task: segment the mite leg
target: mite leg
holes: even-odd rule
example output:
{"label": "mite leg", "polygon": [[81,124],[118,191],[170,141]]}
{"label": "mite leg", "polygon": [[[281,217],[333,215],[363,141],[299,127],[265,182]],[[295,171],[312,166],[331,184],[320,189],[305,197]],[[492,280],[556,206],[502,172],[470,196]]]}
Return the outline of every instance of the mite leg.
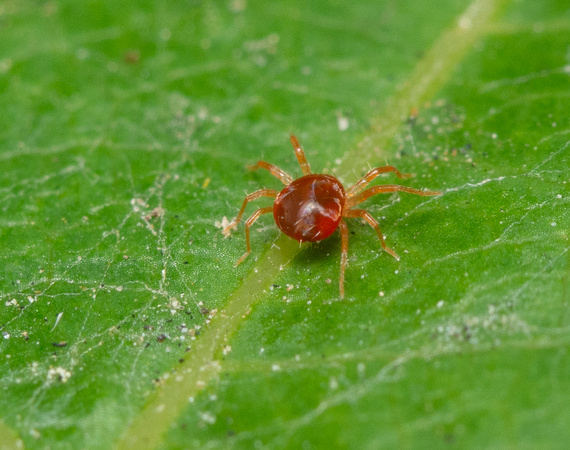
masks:
{"label": "mite leg", "polygon": [[370,214],[368,211],[360,209],[348,209],[343,213],[343,217],[347,217],[360,218],[364,219],[370,226],[374,228],[381,242],[383,249],[399,261],[400,257],[390,248],[385,243],[383,235],[377,222]]}
{"label": "mite leg", "polygon": [[304,152],[295,136],[291,135],[290,138],[292,144],[294,148],[295,153],[302,170],[303,175],[308,175],[312,173],[309,165],[306,159]]}
{"label": "mite leg", "polygon": [[272,164],[268,163],[264,161],[258,161],[257,163],[247,167],[251,170],[255,170],[261,168],[268,170],[271,174],[283,182],[284,185],[288,185],[294,180],[291,176],[284,171],[278,167]]}
{"label": "mite leg", "polygon": [[381,174],[389,172],[394,172],[397,177],[402,178],[407,178],[412,177],[412,174],[403,174],[394,167],[389,165],[385,166],[371,169],[369,172],[346,191],[347,196],[350,197],[357,194],[361,191],[374,179]]}
{"label": "mite leg", "polygon": [[339,224],[341,235],[341,260],[339,282],[340,294],[340,298],[344,300],[344,286],[345,270],[347,265],[348,247],[349,231],[347,225],[342,219]]}
{"label": "mite leg", "polygon": [[404,186],[398,185],[380,185],[378,186],[374,186],[358,194],[347,199],[347,207],[351,207],[356,205],[364,201],[370,197],[374,195],[382,193],[401,192],[405,192],[421,196],[428,196],[441,195],[441,192],[431,191],[424,191]]}
{"label": "mite leg", "polygon": [[258,198],[263,197],[269,197],[276,198],[279,193],[278,191],[270,189],[262,189],[257,191],[246,196],[244,200],[241,208],[238,214],[234,220],[223,230],[223,234],[227,236],[230,233],[231,229],[236,227],[239,223],[242,217],[246,207],[249,202]]}
{"label": "mite leg", "polygon": [[245,224],[246,246],[246,251],[238,260],[233,267],[237,267],[249,255],[251,251],[250,240],[249,229],[258,218],[263,214],[270,213],[273,211],[273,207],[265,207],[257,210],[246,220]]}

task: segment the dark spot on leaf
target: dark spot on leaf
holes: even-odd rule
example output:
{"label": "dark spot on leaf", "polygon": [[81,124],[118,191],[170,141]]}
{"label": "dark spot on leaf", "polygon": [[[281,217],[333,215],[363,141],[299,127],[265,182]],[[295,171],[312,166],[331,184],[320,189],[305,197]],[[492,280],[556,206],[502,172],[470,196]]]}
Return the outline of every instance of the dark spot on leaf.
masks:
{"label": "dark spot on leaf", "polygon": [[127,52],[126,52],[123,57],[124,62],[130,64],[136,64],[140,62],[140,52],[137,50],[132,50]]}

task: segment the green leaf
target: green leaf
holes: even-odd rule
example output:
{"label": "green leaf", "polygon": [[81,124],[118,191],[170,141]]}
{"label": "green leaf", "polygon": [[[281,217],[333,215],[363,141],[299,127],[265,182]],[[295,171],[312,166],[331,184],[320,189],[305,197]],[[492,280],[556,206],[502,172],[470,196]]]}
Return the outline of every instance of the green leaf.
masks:
{"label": "green leaf", "polygon": [[[89,2],[19,0],[0,3],[0,195],[3,213],[0,222],[0,448],[165,448],[212,447],[328,448],[463,447],[564,448],[570,439],[569,322],[570,227],[569,12],[564,1],[446,0],[439,2],[270,2],[235,0],[228,2]],[[314,171],[334,173],[349,186],[370,168],[388,163],[417,176],[403,181],[390,174],[374,182],[443,191],[440,197],[420,197],[402,193],[373,197],[362,204],[379,223],[399,262],[383,251],[373,229],[356,219],[346,219],[351,231],[344,301],[339,298],[340,237],[336,234],[321,243],[302,246],[279,233],[268,214],[251,231],[252,254],[238,267],[232,267],[245,250],[243,224],[226,240],[220,224],[236,215],[246,192],[282,186],[268,171],[249,172],[246,167],[262,158],[297,177],[301,172],[287,138],[291,132],[299,138]],[[271,205],[270,199],[259,199],[256,207]]]}

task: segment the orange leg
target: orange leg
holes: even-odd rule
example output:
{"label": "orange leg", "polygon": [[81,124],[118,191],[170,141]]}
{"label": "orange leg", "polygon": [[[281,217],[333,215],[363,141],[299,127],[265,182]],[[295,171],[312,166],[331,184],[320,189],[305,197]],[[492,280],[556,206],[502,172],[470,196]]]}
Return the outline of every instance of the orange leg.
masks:
{"label": "orange leg", "polygon": [[412,174],[403,174],[394,167],[387,165],[388,166],[378,167],[370,170],[369,172],[346,191],[347,196],[351,197],[351,196],[355,195],[361,191],[374,179],[381,174],[389,172],[393,172],[400,178],[407,178],[412,177]]}
{"label": "orange leg", "polygon": [[427,196],[440,195],[442,192],[430,191],[423,191],[416,189],[404,186],[398,185],[381,185],[377,186],[374,186],[366,190],[355,196],[353,196],[347,199],[347,207],[351,207],[356,205],[364,201],[370,197],[374,195],[382,193],[401,192],[405,192],[421,196]]}
{"label": "orange leg", "polygon": [[360,218],[364,219],[370,226],[374,228],[381,242],[383,249],[399,261],[400,257],[390,248],[385,243],[383,235],[377,222],[370,214],[368,211],[361,209],[348,209],[343,213],[343,217],[347,217]]}
{"label": "orange leg", "polygon": [[262,189],[257,191],[246,196],[244,200],[241,208],[238,214],[234,220],[223,230],[223,234],[225,235],[229,234],[230,230],[238,225],[242,217],[248,203],[251,201],[261,197],[269,197],[276,198],[279,193],[278,191],[270,189]]}
{"label": "orange leg", "polygon": [[259,168],[263,168],[267,170],[274,176],[283,182],[284,185],[288,185],[294,180],[291,176],[284,171],[278,167],[272,164],[268,163],[264,161],[258,161],[255,165],[247,166],[251,170],[255,170]]}
{"label": "orange leg", "polygon": [[347,265],[348,247],[349,230],[345,222],[341,219],[339,226],[341,234],[341,260],[339,282],[340,294],[340,298],[344,300],[344,286],[345,270]]}
{"label": "orange leg", "polygon": [[309,165],[306,159],[304,152],[295,136],[291,135],[290,138],[292,144],[294,148],[295,153],[302,170],[303,175],[309,175],[312,173]]}
{"label": "orange leg", "polygon": [[246,251],[238,260],[233,267],[237,267],[251,252],[250,240],[249,229],[254,222],[258,219],[260,215],[273,212],[273,206],[261,208],[257,210],[246,220],[245,224],[246,246]]}

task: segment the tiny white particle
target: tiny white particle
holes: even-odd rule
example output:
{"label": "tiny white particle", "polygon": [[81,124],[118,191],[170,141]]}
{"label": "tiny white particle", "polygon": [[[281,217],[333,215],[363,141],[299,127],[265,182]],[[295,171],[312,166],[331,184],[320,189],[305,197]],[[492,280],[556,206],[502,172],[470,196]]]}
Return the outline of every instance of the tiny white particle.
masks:
{"label": "tiny white particle", "polygon": [[276,364],[273,364],[272,366],[272,370],[274,371],[278,371],[280,370],[280,366]]}
{"label": "tiny white particle", "polygon": [[559,199],[563,198],[562,197],[561,193],[560,195],[559,193],[556,198]]}
{"label": "tiny white particle", "polygon": [[202,420],[206,423],[211,425],[216,423],[216,417],[211,413],[207,411],[204,412],[199,412],[199,415]]}
{"label": "tiny white particle", "polygon": [[439,301],[438,302],[436,305],[438,309],[439,308],[443,307],[444,303],[445,303],[444,300],[441,300]]}
{"label": "tiny white particle", "polygon": [[339,385],[338,384],[338,380],[335,378],[337,377],[331,377],[329,380],[329,387],[331,390],[335,390],[337,389]]}
{"label": "tiny white particle", "polygon": [[54,330],[58,324],[63,314],[63,312],[59,313],[56,317],[56,320],[54,325],[52,329],[51,328],[50,332]]}
{"label": "tiny white particle", "polygon": [[339,131],[344,131],[348,129],[349,127],[349,122],[347,118],[339,115],[337,118],[337,123]]}
{"label": "tiny white particle", "polygon": [[52,382],[53,381],[59,381],[63,383],[66,383],[72,375],[71,372],[61,367],[57,367],[55,368],[50,366],[50,368],[47,373],[48,381]]}
{"label": "tiny white particle", "polygon": [[379,294],[380,297],[384,297],[385,293],[382,291],[380,291]]}
{"label": "tiny white particle", "polygon": [[553,227],[557,225],[557,223],[556,222],[552,222],[551,225],[552,227],[553,225]]}

